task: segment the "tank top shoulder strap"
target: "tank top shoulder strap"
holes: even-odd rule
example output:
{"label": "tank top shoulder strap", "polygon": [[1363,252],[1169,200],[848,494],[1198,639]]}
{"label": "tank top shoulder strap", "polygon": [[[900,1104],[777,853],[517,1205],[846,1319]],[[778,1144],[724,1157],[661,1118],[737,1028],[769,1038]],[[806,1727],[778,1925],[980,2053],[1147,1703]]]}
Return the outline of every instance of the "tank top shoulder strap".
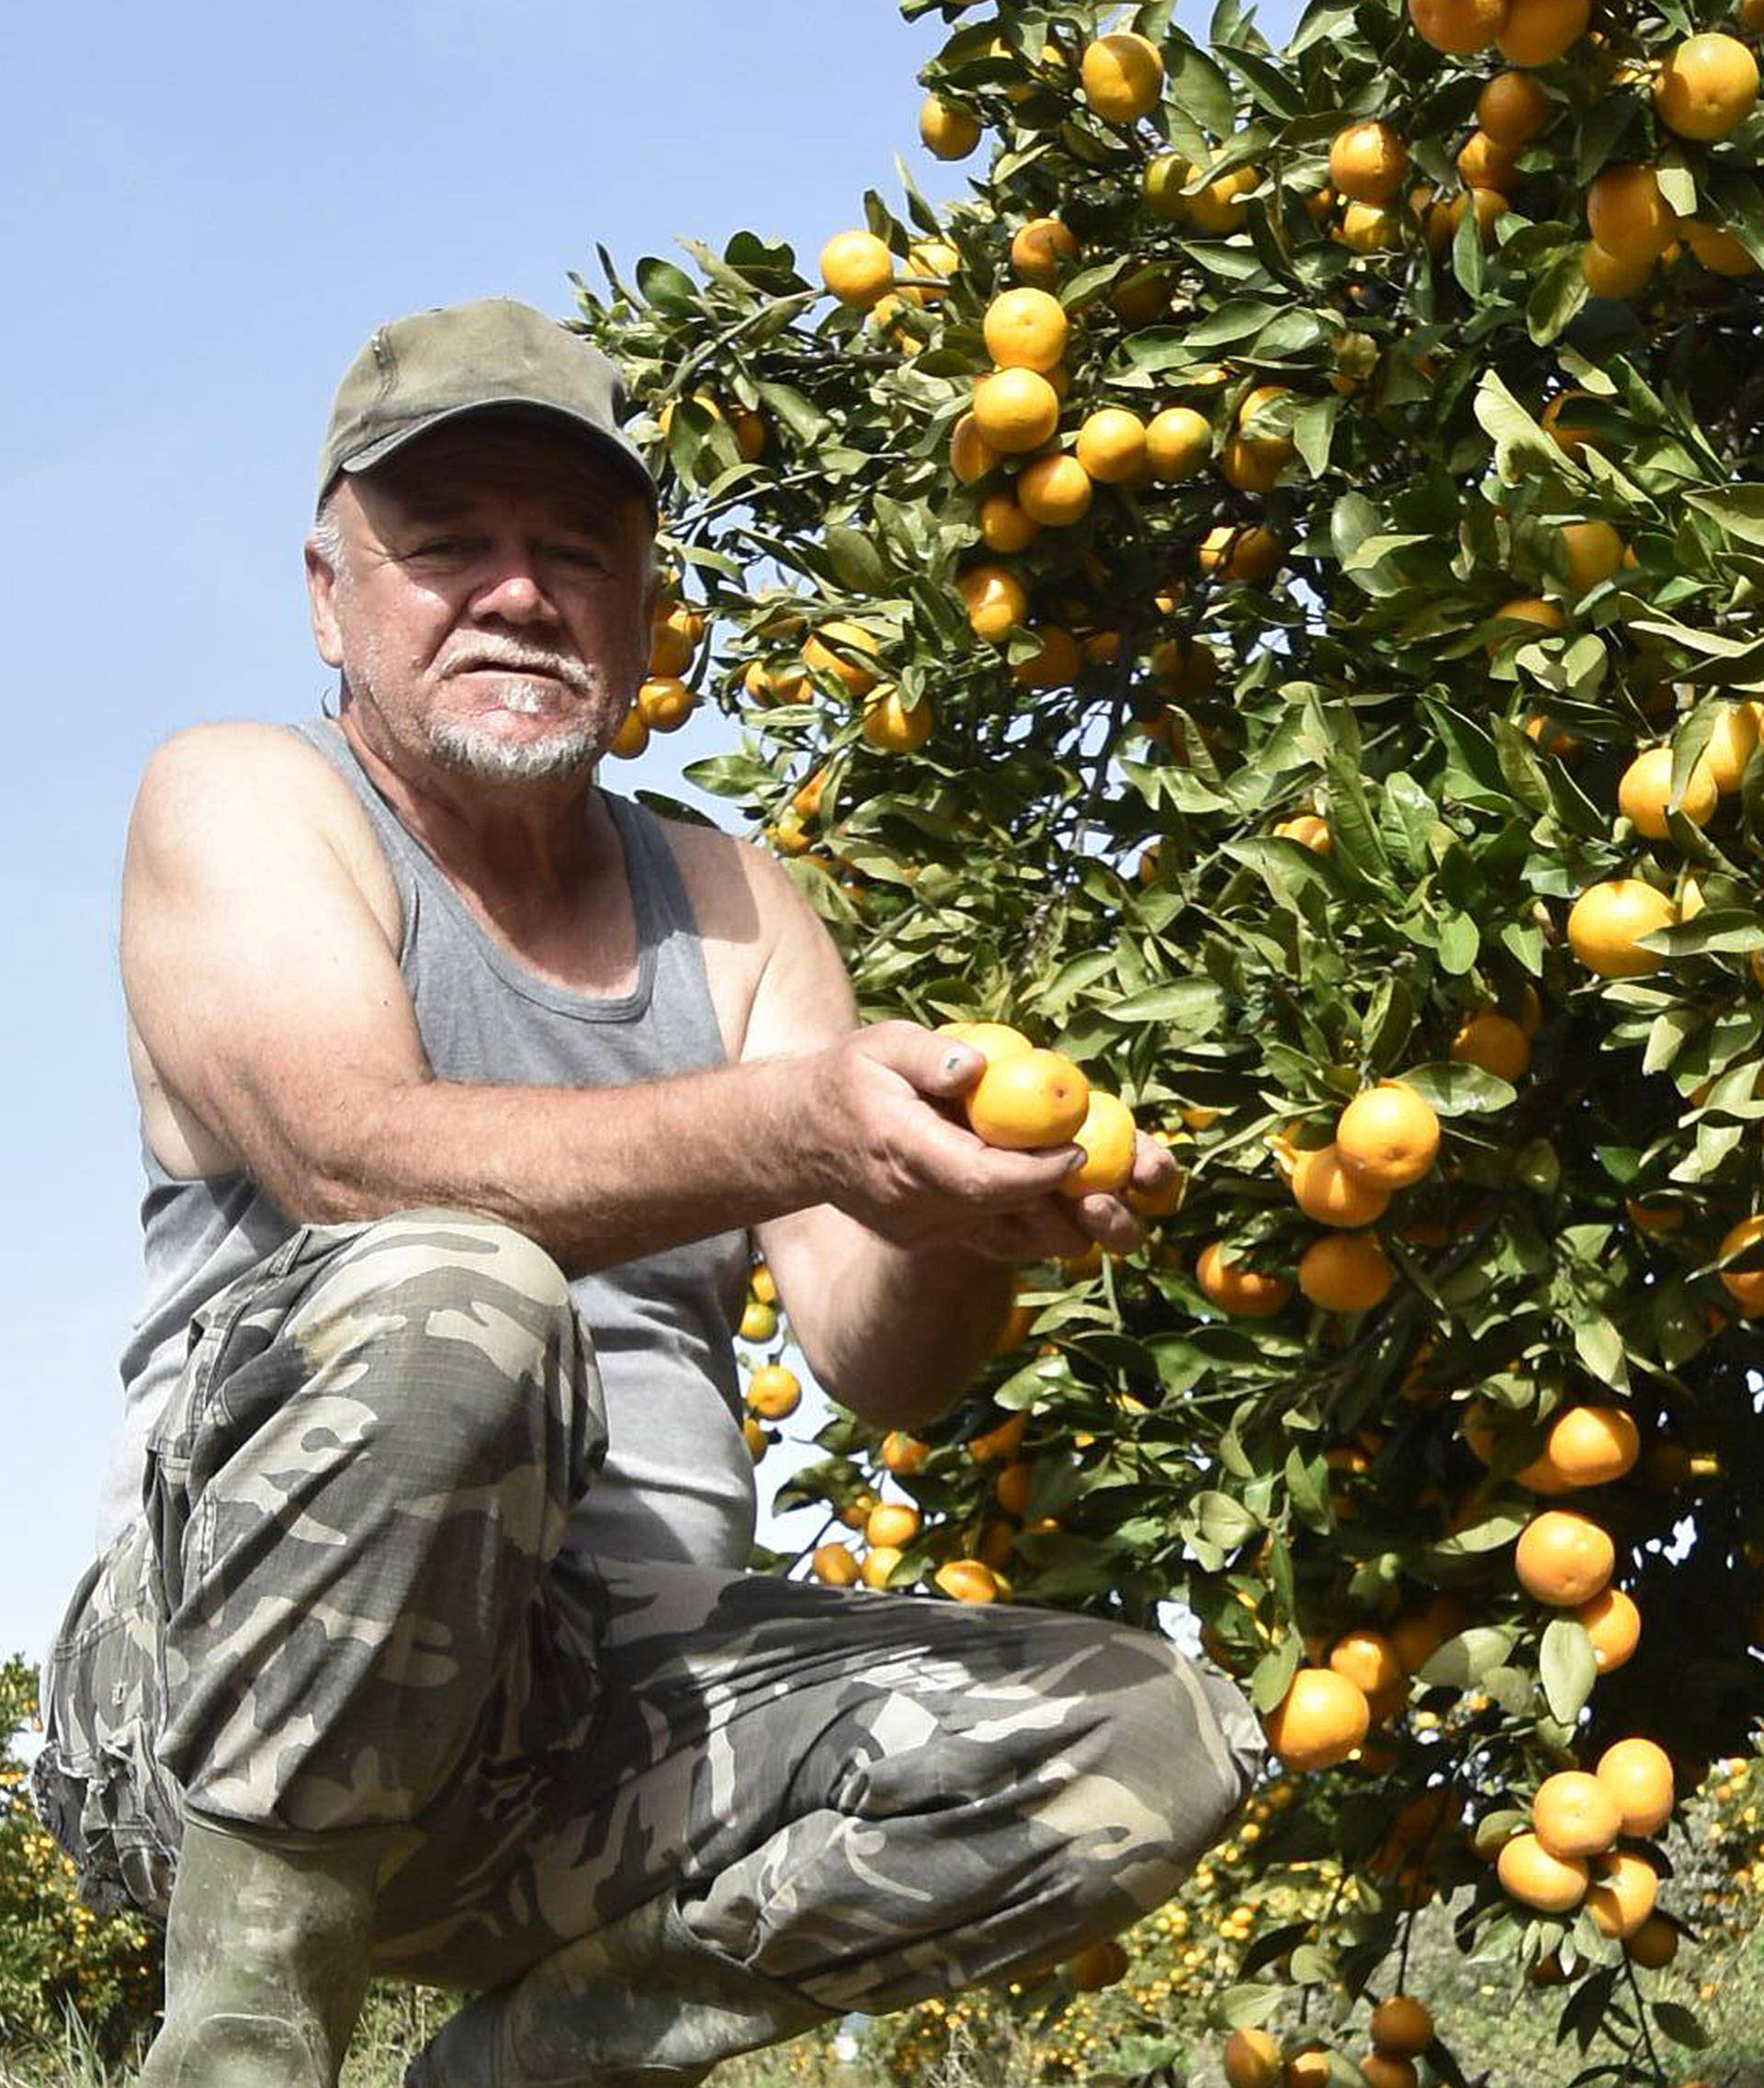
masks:
{"label": "tank top shoulder strap", "polygon": [[291,721],[289,728],[320,751],[355,792],[377,834],[399,893],[402,918],[400,954],[401,965],[411,952],[420,919],[424,853],[371,784],[333,718],[327,714],[319,717]]}
{"label": "tank top shoulder strap", "polygon": [[601,787],[601,795],[619,829],[628,872],[639,917],[652,920],[656,933],[656,999],[668,1009],[670,1020],[691,1029],[703,1064],[722,1064],[727,1055],[711,993],[702,942],[692,904],[662,821],[643,803]]}

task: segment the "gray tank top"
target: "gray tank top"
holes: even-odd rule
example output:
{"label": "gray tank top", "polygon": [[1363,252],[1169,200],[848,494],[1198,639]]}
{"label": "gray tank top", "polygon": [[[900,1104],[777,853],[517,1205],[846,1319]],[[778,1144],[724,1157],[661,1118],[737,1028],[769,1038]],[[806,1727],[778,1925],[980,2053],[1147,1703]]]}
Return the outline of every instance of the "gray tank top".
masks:
{"label": "gray tank top", "polygon": [[[521,1085],[614,1086],[697,1070],[726,1063],[690,904],[660,822],[642,805],[602,789],[621,839],[640,950],[636,987],[624,999],[590,999],[533,975],[498,946],[372,784],[338,727],[326,717],[293,725],[350,783],[372,820],[403,906],[400,962],[428,1060],[439,1080]],[[731,1337],[745,1298],[751,1245],[740,1228],[576,1278],[570,1289],[594,1337],[607,1406],[610,1441],[605,1462],[574,1513],[564,1543],[575,1550],[622,1558],[657,1558],[740,1570],[749,1563],[757,1506]],[[242,1172],[185,1179],[166,1175],[142,1134],[144,1298],[120,1363],[126,1406],[99,1501],[97,1541],[100,1552],[141,1509],[146,1439],[181,1370],[191,1316],[205,1301],[298,1229]]]}

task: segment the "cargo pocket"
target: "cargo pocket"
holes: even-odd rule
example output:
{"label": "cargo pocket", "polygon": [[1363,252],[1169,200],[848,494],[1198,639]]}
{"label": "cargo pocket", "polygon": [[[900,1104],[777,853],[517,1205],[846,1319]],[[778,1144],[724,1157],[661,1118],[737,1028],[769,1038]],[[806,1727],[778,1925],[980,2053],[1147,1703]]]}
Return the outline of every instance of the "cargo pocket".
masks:
{"label": "cargo pocket", "polygon": [[146,1526],[139,1521],[127,1529],[87,1574],[70,1608],[67,1628],[56,1642],[43,1710],[46,1740],[32,1771],[33,1790],[47,1827],[78,1869],[78,1896],[99,1915],[141,1910],[163,1919],[169,1902],[181,1835],[181,1796],[153,1758],[153,1746],[164,1708],[163,1635]]}

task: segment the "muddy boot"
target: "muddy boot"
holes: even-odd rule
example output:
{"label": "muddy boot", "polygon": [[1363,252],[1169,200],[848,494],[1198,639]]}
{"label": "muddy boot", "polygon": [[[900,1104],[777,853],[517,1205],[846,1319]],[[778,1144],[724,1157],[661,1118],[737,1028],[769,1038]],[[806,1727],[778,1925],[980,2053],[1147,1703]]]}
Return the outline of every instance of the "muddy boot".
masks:
{"label": "muddy boot", "polygon": [[301,1847],[187,1816],[181,1853],[168,1910],[165,1947],[165,2016],[139,2079],[142,2088],[334,2088],[365,1997],[373,1907],[384,1853],[406,1831],[396,1827],[354,1829],[307,1838]]}
{"label": "muddy boot", "polygon": [[558,1949],[508,1985],[478,1996],[447,2023],[406,2071],[403,2088],[690,2088],[723,2059],[779,2041],[848,2013],[844,2006],[827,2007],[784,1983],[759,1974],[697,1937],[687,1925],[672,1890],[590,1935]]}

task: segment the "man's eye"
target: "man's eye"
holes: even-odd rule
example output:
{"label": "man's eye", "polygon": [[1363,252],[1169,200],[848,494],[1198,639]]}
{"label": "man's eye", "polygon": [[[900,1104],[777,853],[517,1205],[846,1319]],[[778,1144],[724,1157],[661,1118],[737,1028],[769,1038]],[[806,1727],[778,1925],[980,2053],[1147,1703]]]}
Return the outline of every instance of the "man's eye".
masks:
{"label": "man's eye", "polygon": [[568,562],[584,567],[598,568],[604,563],[599,553],[589,546],[566,544],[556,547],[554,555]]}

